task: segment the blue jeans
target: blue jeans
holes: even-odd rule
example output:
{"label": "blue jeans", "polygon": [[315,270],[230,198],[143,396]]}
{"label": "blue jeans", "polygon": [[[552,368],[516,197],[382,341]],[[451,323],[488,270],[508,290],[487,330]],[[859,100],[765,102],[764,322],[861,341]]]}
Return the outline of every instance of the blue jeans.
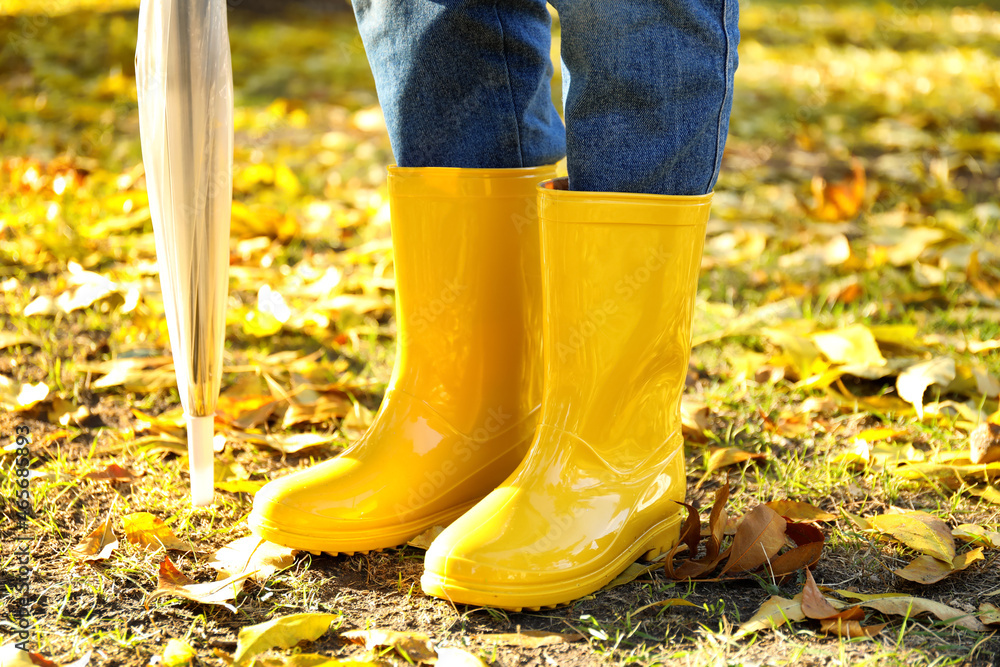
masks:
{"label": "blue jeans", "polygon": [[566,156],[571,190],[693,195],[709,193],[716,183],[728,128],[739,37],[737,0],[553,0],[561,21],[565,127],[551,101],[550,18],[544,0],[354,0],[353,5],[386,120],[396,163],[405,167],[519,168],[551,164]]}

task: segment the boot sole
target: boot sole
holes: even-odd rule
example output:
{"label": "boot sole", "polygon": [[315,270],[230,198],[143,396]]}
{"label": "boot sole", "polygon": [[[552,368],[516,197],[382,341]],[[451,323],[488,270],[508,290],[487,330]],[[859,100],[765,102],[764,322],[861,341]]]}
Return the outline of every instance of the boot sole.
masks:
{"label": "boot sole", "polygon": [[457,603],[502,609],[513,612],[536,611],[562,606],[600,590],[634,562],[640,559],[650,560],[670,550],[679,539],[681,517],[679,513],[652,527],[639,539],[604,566],[583,576],[561,581],[548,581],[540,585],[518,586],[491,585],[487,588],[482,587],[481,582],[464,582],[425,570],[420,583],[425,594]]}
{"label": "boot sole", "polygon": [[289,548],[308,552],[315,555],[323,553],[333,556],[342,555],[351,556],[358,553],[367,554],[372,551],[399,548],[425,531],[435,526],[447,526],[474,506],[478,500],[440,513],[421,520],[364,531],[356,531],[351,534],[345,532],[323,536],[292,532],[256,514],[251,514],[248,521],[251,532],[267,541]]}

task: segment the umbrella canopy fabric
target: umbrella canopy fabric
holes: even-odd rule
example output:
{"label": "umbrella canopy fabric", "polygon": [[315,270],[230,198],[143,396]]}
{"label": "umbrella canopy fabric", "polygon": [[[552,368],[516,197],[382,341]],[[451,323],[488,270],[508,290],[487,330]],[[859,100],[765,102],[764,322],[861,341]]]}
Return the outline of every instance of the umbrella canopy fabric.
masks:
{"label": "umbrella canopy fabric", "polygon": [[188,422],[189,455],[194,506],[211,504],[213,492],[212,436],[214,411],[220,387],[228,284],[229,231],[232,194],[233,125],[233,87],[225,0],[141,0],[136,65],[141,144],[163,296],[180,397]]}

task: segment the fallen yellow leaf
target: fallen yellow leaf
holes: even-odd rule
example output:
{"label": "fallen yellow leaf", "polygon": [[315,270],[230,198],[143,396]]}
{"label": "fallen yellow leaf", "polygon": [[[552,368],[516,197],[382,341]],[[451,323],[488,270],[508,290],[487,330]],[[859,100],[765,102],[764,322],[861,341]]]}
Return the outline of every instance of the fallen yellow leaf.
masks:
{"label": "fallen yellow leaf", "polygon": [[931,556],[925,555],[919,556],[904,568],[895,570],[894,573],[899,577],[922,584],[930,584],[941,580],[953,573],[966,569],[974,562],[984,559],[983,548],[979,547],[969,552],[956,556],[951,564],[945,562]]}
{"label": "fallen yellow leaf", "polygon": [[946,523],[938,518],[911,512],[907,513],[878,515],[869,519],[870,524],[882,533],[890,535],[907,546],[921,553],[929,555],[951,564],[955,556],[955,548],[954,539]]}
{"label": "fallen yellow leaf", "polygon": [[926,389],[932,385],[946,386],[955,378],[956,370],[955,360],[947,357],[938,357],[928,361],[916,364],[906,369],[897,377],[896,385],[899,396],[913,405],[916,410],[919,419],[923,419],[924,412],[923,395]]}
{"label": "fallen yellow leaf", "polygon": [[209,565],[220,572],[220,578],[238,575],[250,572],[253,580],[259,583],[265,582],[275,571],[289,567],[294,561],[294,555],[297,550],[268,542],[255,535],[249,535],[233,541],[219,549],[208,561]]}
{"label": "fallen yellow leaf", "polygon": [[583,639],[584,635],[577,633],[564,633],[528,630],[515,633],[487,634],[477,635],[476,638],[486,643],[490,644],[528,648],[539,648],[543,646],[575,642]]}
{"label": "fallen yellow leaf", "polygon": [[766,505],[785,518],[795,521],[811,522],[816,521],[823,522],[836,520],[836,515],[824,511],[806,502],[787,500],[780,500],[766,503]]}
{"label": "fallen yellow leaf", "polygon": [[212,604],[222,606],[235,613],[236,608],[227,602],[236,597],[244,582],[253,573],[247,573],[213,582],[199,584],[182,573],[172,562],[169,558],[165,557],[160,565],[157,588],[147,595],[145,602],[146,607],[153,600],[163,597],[179,597],[205,604]]}
{"label": "fallen yellow leaf", "polygon": [[706,474],[710,474],[723,467],[751,460],[767,458],[767,453],[755,453],[747,452],[738,448],[733,448],[716,448],[711,450],[707,458],[706,465]]}
{"label": "fallen yellow leaf", "polygon": [[856,324],[842,329],[812,334],[812,339],[821,352],[833,363],[867,366],[882,366],[887,363],[880,351],[875,338],[868,328],[860,324]]}
{"label": "fallen yellow leaf", "polygon": [[801,603],[801,593],[792,599],[775,596],[770,597],[751,618],[740,626],[733,638],[738,639],[750,633],[766,629],[772,629],[792,621],[800,621],[805,619]]}
{"label": "fallen yellow leaf", "polygon": [[118,545],[118,541],[106,519],[79,544],[70,550],[71,554],[87,561],[103,560],[108,558]]}
{"label": "fallen yellow leaf", "polygon": [[923,598],[900,595],[898,596],[888,596],[862,601],[861,606],[875,609],[883,613],[909,617],[924,613],[929,613],[944,621],[952,621],[957,625],[973,631],[986,631],[986,627],[976,619],[967,613],[938,602]]}
{"label": "fallen yellow leaf", "polygon": [[154,551],[160,548],[188,551],[196,550],[189,543],[178,539],[170,528],[159,518],[149,513],[141,512],[127,515],[122,518],[123,530],[127,541],[143,548]]}
{"label": "fallen yellow leaf", "polygon": [[239,632],[236,651],[233,655],[233,664],[237,667],[247,664],[255,655],[273,648],[290,648],[303,641],[314,641],[327,632],[331,624],[340,618],[341,614],[315,613],[299,613],[280,617],[258,624],[242,628]]}

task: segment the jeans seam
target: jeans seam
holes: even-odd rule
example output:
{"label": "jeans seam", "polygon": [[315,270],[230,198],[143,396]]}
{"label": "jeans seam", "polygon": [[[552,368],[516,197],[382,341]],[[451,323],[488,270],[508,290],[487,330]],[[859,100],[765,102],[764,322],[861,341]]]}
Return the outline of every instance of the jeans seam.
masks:
{"label": "jeans seam", "polygon": [[519,166],[523,167],[525,162],[522,147],[522,143],[520,133],[520,124],[517,116],[510,71],[507,59],[506,37],[501,19],[497,7],[498,2],[495,0],[493,4],[494,13],[500,33],[501,39],[501,45],[506,81],[506,86],[515,128],[515,135],[517,143],[517,152],[519,160]]}
{"label": "jeans seam", "polygon": [[725,113],[727,99],[732,92],[730,84],[731,42],[730,35],[727,28],[730,5],[729,0],[723,0],[722,17],[722,29],[725,40],[724,69],[724,90],[718,116],[716,150],[713,173],[709,175],[709,180],[706,186],[706,192],[711,190],[711,186],[716,174],[721,168],[721,162],[725,137],[721,135]]}

